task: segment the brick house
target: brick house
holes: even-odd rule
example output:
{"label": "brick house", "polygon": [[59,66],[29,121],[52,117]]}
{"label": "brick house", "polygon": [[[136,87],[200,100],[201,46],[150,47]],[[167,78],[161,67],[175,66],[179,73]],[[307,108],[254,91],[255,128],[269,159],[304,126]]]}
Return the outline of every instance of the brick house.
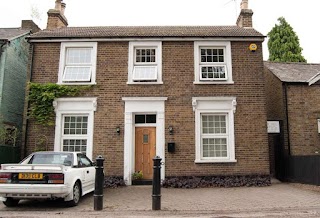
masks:
{"label": "brick house", "polygon": [[[26,39],[31,33],[35,33],[39,30],[38,26],[30,20],[23,20],[21,26],[17,28],[0,28],[0,126],[1,130],[0,145],[0,163],[20,161],[19,155],[14,154],[19,152],[16,149],[21,145],[15,140],[16,129],[20,132],[22,131],[23,116],[24,106],[25,88],[27,80],[27,72],[29,53],[29,48],[30,46]],[[7,136],[4,138],[4,131],[6,131]],[[17,146],[17,148],[13,148],[12,146]]]}
{"label": "brick house", "polygon": [[[266,120],[262,50],[263,35],[252,28],[252,11],[245,0],[241,4],[242,10],[235,26],[185,26],[127,27],[67,27],[67,21],[64,15],[65,4],[58,0],[54,9],[49,10],[47,29],[31,36],[29,40],[33,45],[32,82],[39,83],[55,83],[65,85],[93,85],[83,96],[55,99],[54,104],[56,115],[56,126],[43,132],[47,137],[50,150],[85,151],[89,157],[93,158],[100,154],[106,157],[105,168],[107,175],[123,176],[127,184],[131,185],[133,172],[142,170],[145,179],[152,179],[152,157],[159,155],[165,163],[162,167],[161,179],[170,176],[231,175],[269,175],[269,162]],[[37,133],[46,130],[30,128],[36,126],[35,121],[29,120],[26,144],[26,153],[33,151]]]}
{"label": "brick house", "polygon": [[318,124],[318,119],[320,119],[320,102],[317,100],[320,93],[319,85],[320,73],[320,64],[290,63],[279,63],[265,62],[266,87],[267,97],[267,114],[268,120],[280,120],[283,124],[283,128],[284,144],[286,153],[296,156],[301,155],[315,155],[320,153],[320,138]]}

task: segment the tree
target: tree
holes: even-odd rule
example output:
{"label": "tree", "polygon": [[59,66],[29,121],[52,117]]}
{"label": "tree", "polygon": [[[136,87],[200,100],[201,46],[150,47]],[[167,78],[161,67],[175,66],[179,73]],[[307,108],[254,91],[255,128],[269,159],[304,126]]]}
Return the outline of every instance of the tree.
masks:
{"label": "tree", "polygon": [[280,62],[306,62],[306,59],[302,55],[302,49],[300,46],[298,37],[290,25],[283,16],[277,19],[281,23],[278,25],[276,24],[268,34],[269,39],[268,43],[269,55],[269,61]]}

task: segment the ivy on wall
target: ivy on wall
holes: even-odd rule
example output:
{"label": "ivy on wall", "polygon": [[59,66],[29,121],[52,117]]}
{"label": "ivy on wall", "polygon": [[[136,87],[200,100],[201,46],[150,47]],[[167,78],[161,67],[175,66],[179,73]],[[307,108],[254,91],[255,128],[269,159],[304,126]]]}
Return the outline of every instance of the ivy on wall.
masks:
{"label": "ivy on wall", "polygon": [[56,98],[65,97],[70,97],[79,95],[80,91],[88,88],[91,86],[72,86],[60,85],[52,83],[38,84],[40,83],[29,83],[29,94],[28,99],[30,104],[28,114],[30,118],[34,118],[36,121],[38,123],[45,126],[53,126],[55,123],[55,115],[54,111],[53,102]]}

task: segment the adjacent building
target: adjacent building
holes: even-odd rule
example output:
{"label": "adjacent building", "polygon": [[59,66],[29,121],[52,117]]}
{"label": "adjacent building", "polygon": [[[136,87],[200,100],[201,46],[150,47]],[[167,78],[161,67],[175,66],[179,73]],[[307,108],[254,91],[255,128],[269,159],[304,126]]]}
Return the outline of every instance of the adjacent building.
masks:
{"label": "adjacent building", "polygon": [[16,130],[21,133],[22,129],[24,107],[25,95],[25,90],[27,79],[27,75],[29,59],[29,50],[30,46],[26,39],[32,33],[39,31],[39,27],[30,20],[23,20],[20,28],[0,28],[0,126],[2,135],[0,143],[0,163],[16,161],[20,159],[19,155],[13,154],[13,150],[7,146],[20,146],[20,144],[13,139],[19,139],[10,134],[16,134]]}

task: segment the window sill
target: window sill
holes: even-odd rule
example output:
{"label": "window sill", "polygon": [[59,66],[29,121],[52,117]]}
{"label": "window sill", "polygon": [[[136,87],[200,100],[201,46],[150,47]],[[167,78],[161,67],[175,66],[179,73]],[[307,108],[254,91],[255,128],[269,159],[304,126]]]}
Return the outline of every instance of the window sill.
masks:
{"label": "window sill", "polygon": [[221,82],[217,81],[211,82],[212,81],[208,82],[203,81],[205,82],[196,81],[192,83],[196,85],[200,85],[215,84],[219,84],[223,85],[228,84],[234,84],[234,82],[232,81],[228,82],[230,81],[219,81]]}
{"label": "window sill", "polygon": [[217,160],[195,160],[195,163],[235,163],[238,161],[235,159],[232,160],[228,159],[219,159],[221,160],[215,159]]}
{"label": "window sill", "polygon": [[161,85],[164,83],[162,82],[127,82],[128,85]]}
{"label": "window sill", "polygon": [[59,83],[59,82],[56,84],[61,85],[95,85],[98,83]]}

